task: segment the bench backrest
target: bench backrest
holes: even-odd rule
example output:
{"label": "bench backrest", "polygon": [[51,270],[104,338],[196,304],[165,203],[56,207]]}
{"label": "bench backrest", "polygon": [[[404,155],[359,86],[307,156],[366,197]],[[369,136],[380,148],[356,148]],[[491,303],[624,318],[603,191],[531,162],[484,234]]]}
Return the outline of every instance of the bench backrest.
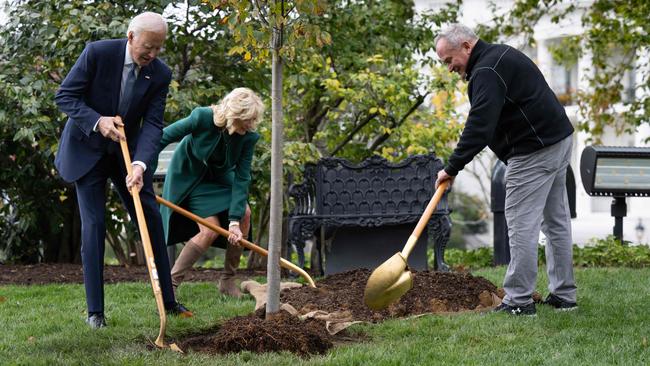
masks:
{"label": "bench backrest", "polygon": [[[304,181],[299,195],[302,199],[297,200],[292,215],[312,215],[325,218],[334,218],[338,221],[373,221],[375,225],[400,223],[416,221],[424,210],[434,192],[434,186],[437,173],[444,165],[434,154],[412,156],[399,163],[391,163],[379,156],[374,156],[358,164],[354,164],[339,158],[324,158],[313,164],[308,164],[305,169]],[[446,195],[436,208],[436,214],[448,214]]]}

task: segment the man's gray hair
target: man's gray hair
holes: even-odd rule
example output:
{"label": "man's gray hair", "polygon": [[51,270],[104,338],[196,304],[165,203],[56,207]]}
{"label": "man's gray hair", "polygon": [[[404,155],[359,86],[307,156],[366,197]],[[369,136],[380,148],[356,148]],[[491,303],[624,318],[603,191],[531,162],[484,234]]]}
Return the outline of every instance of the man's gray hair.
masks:
{"label": "man's gray hair", "polygon": [[164,19],[160,14],[152,12],[144,12],[134,17],[130,22],[127,31],[127,37],[130,32],[134,32],[134,36],[138,36],[143,31],[158,33],[162,33],[166,34],[168,28],[167,24]]}
{"label": "man's gray hair", "polygon": [[472,29],[464,25],[457,23],[455,23],[450,25],[441,31],[435,38],[434,45],[437,45],[438,41],[443,38],[446,39],[450,46],[455,49],[459,48],[463,42],[467,41],[470,42],[476,41],[478,38]]}

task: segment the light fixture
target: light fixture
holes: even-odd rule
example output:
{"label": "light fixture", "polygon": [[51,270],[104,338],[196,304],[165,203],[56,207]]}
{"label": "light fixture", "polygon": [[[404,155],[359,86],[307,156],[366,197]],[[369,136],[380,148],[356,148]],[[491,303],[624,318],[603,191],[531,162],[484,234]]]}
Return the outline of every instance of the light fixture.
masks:
{"label": "light fixture", "polygon": [[627,213],[626,197],[645,197],[650,196],[650,148],[638,147],[587,146],[582,153],[580,164],[580,170],[583,186],[588,194],[592,196],[612,196],[611,215],[615,217],[614,236],[622,241],[623,236],[623,218]]}

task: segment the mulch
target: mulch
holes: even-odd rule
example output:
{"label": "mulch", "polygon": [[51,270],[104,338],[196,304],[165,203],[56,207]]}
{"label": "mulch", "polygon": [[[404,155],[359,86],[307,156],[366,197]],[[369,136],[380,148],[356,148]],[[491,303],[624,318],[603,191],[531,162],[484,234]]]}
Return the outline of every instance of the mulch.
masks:
{"label": "mulch", "polygon": [[[25,265],[6,265],[0,264],[0,285],[16,284],[19,285],[36,285],[57,283],[60,284],[83,284],[83,271],[81,265],[77,264],[53,264],[41,263],[43,264]],[[110,284],[122,282],[149,282],[149,276],[146,266],[128,266],[130,267],[108,265],[104,267],[104,277],[105,283]],[[200,268],[188,271],[184,281],[195,282],[206,282],[217,281],[220,277],[222,273],[222,269],[210,269]],[[240,277],[247,278],[258,276],[265,276],[266,271],[241,269],[237,272]]]}
{"label": "mulch", "polygon": [[329,276],[317,282],[316,288],[304,287],[284,290],[281,294],[281,302],[288,303],[295,307],[300,313],[305,313],[315,310],[323,310],[327,312],[346,310],[350,311],[354,319],[371,322],[379,322],[387,319],[412,316],[427,313],[435,313],[458,312],[485,308],[491,306],[491,293],[497,293],[497,287],[489,281],[481,277],[477,277],[465,272],[450,272],[414,271],[414,287],[397,302],[382,311],[374,311],[365,306],[363,302],[363,297],[366,284],[371,271],[367,269],[358,269]]}
{"label": "mulch", "polygon": [[299,318],[284,311],[280,311],[272,318],[266,319],[264,307],[250,315],[236,317],[228,320],[222,325],[186,337],[179,343],[180,349],[211,354],[224,354],[248,351],[259,353],[288,351],[303,357],[318,354],[323,354],[333,347],[335,342],[340,339],[349,339],[346,333],[331,335],[326,330],[324,321],[313,319],[300,320]]}

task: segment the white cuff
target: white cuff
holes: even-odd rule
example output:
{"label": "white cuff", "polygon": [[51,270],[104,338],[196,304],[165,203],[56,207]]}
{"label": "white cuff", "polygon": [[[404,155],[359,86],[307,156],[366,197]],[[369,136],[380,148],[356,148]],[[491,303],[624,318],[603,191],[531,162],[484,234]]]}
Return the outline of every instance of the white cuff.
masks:
{"label": "white cuff", "polygon": [[101,118],[101,115],[100,117],[95,124],[93,128],[93,132],[98,132],[98,125]]}
{"label": "white cuff", "polygon": [[230,221],[229,226],[229,228],[234,226],[238,226],[241,224],[237,221]]}
{"label": "white cuff", "polygon": [[145,172],[147,168],[146,164],[141,161],[134,161],[133,160],[132,165],[138,165],[142,167]]}

